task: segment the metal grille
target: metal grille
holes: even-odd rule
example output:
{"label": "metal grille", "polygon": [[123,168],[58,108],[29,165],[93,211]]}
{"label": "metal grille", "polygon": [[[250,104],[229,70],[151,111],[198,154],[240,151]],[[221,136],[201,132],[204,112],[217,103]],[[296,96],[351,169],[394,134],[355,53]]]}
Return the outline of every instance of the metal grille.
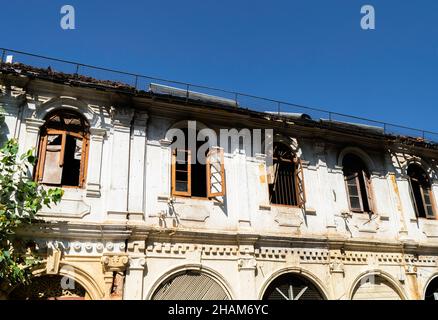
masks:
{"label": "metal grille", "polygon": [[227,294],[224,290],[217,282],[207,275],[200,272],[190,271],[186,271],[175,276],[171,279],[160,285],[160,286],[153,295],[152,300],[230,300]]}
{"label": "metal grille", "polygon": [[316,286],[304,277],[292,274],[285,274],[275,279],[269,286],[264,295],[263,299],[266,300],[324,300],[323,296]]}

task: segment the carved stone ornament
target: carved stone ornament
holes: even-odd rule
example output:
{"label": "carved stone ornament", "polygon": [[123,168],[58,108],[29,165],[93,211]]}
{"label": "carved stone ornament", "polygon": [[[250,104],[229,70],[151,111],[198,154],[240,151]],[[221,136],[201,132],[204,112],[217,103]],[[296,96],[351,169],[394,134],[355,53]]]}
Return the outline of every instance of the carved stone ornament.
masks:
{"label": "carved stone ornament", "polygon": [[129,263],[129,259],[127,255],[125,254],[104,254],[101,260],[105,272],[112,271],[112,272],[117,271],[124,271]]}

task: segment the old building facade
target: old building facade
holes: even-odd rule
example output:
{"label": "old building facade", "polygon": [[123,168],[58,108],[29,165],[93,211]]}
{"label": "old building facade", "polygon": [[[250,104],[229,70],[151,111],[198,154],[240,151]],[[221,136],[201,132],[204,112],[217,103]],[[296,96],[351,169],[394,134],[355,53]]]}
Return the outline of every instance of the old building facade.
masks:
{"label": "old building facade", "polygon": [[[3,65],[0,77],[0,105],[7,118],[3,133],[9,138],[17,138],[21,151],[35,147],[39,162],[32,172],[36,180],[48,186],[61,186],[65,192],[61,203],[55,207],[43,209],[39,216],[46,221],[20,234],[36,241],[45,263],[35,270],[40,290],[46,290],[45,295],[93,299],[433,299],[438,291],[438,214],[435,203],[438,198],[438,146],[418,139],[391,136],[372,128],[307,118],[301,115],[277,115],[252,111],[227,104],[223,101],[157,93],[152,90],[141,92],[103,82],[79,80],[69,75],[48,76],[41,70],[18,65]],[[204,165],[189,164],[187,157],[194,155],[181,149],[186,161],[177,165],[169,129],[186,129],[189,121],[196,121],[197,129],[208,128],[218,133],[220,129],[273,129],[273,155],[252,151],[248,152],[243,148],[220,148],[213,144],[208,148],[215,151],[218,167],[210,160]],[[11,298],[30,297],[33,291],[28,288],[17,288],[9,293]]]}

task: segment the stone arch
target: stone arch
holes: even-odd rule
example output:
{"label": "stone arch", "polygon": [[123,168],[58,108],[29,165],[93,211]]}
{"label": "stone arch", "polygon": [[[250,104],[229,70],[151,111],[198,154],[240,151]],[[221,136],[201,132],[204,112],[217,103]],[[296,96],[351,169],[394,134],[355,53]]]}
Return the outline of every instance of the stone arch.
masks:
{"label": "stone arch", "polygon": [[432,285],[432,283],[436,284],[438,288],[438,272],[435,272],[435,273],[431,275],[425,284],[423,289],[422,298],[424,300],[426,300],[426,295],[430,285]]}
{"label": "stone arch", "polygon": [[154,295],[161,285],[166,283],[168,281],[173,279],[180,274],[189,271],[200,272],[198,273],[204,274],[209,277],[217,283],[225,293],[228,297],[228,299],[233,300],[234,298],[231,288],[228,283],[220,273],[210,268],[203,266],[199,264],[185,264],[180,266],[172,268],[166,271],[156,280],[146,296],[145,300],[151,300]]}
{"label": "stone arch", "polygon": [[406,177],[408,176],[407,172],[410,165],[416,165],[423,169],[431,179],[431,183],[434,183],[437,179],[437,177],[435,169],[425,160],[424,159],[417,156],[413,156],[408,159],[407,160],[401,167],[402,176]]}
{"label": "stone arch", "polygon": [[361,158],[368,170],[369,174],[373,174],[371,173],[377,170],[376,169],[374,162],[370,156],[364,151],[361,149],[357,147],[347,147],[343,149],[340,151],[337,162],[337,166],[341,168],[343,167],[343,161],[344,157],[348,154],[353,154]]}
{"label": "stone arch", "polygon": [[326,300],[330,299],[328,292],[323,282],[314,274],[300,267],[286,267],[288,268],[283,268],[273,272],[265,281],[260,288],[258,297],[261,301],[267,290],[272,282],[281,276],[288,274],[299,276],[305,279],[314,285],[324,299]]}
{"label": "stone arch", "polygon": [[[92,300],[98,300],[103,299],[105,295],[103,289],[99,285],[97,281],[95,276],[90,274],[86,271],[78,266],[61,262],[59,266],[59,270],[58,275],[70,277],[79,283],[87,292]],[[43,269],[38,269],[33,272],[35,276],[39,276],[47,274],[45,268]]]}
{"label": "stone arch", "polygon": [[91,127],[96,127],[102,122],[103,122],[90,106],[83,101],[79,99],[72,97],[56,97],[58,98],[53,98],[37,107],[32,116],[32,117],[37,119],[42,120],[46,117],[46,115],[58,109],[62,109],[71,110],[75,111],[85,117],[89,123]]}
{"label": "stone arch", "polygon": [[[89,297],[93,300],[97,300],[104,299],[104,292],[97,282],[94,276],[89,274],[88,272],[77,266],[60,262],[59,269],[57,274],[47,273],[45,267],[36,269],[32,273],[36,278],[48,276],[64,276],[69,278],[75,281],[85,290]],[[13,292],[15,288],[12,288],[9,293]]]}
{"label": "stone arch", "polygon": [[353,300],[355,294],[359,286],[363,280],[369,277],[374,276],[379,278],[385,281],[394,292],[398,295],[401,300],[406,300],[407,297],[403,289],[399,284],[396,279],[393,278],[390,274],[379,269],[372,270],[368,270],[361,273],[356,277],[351,286],[348,295],[348,299]]}

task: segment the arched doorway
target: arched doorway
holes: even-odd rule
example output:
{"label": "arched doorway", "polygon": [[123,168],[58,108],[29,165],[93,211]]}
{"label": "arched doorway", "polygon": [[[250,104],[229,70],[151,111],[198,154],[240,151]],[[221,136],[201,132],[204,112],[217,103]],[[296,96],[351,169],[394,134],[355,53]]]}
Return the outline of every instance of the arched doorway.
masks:
{"label": "arched doorway", "polygon": [[377,275],[372,274],[364,277],[357,283],[354,289],[352,296],[352,300],[400,300],[402,299],[395,286],[386,279],[382,277]]}
{"label": "arched doorway", "polygon": [[11,300],[85,300],[91,299],[85,289],[76,281],[68,277],[57,275],[43,275],[45,276],[40,276],[33,279],[29,285],[19,285],[10,293],[8,298]]}
{"label": "arched doorway", "polygon": [[286,273],[274,279],[270,284],[266,290],[263,296],[263,300],[324,300],[325,298],[320,289],[315,285],[310,280],[303,276],[291,273]]}
{"label": "arched doorway", "polygon": [[438,300],[438,277],[435,277],[428,285],[425,294],[425,300]]}
{"label": "arched doorway", "polygon": [[158,287],[152,296],[152,300],[230,300],[229,296],[222,286],[214,279],[205,273],[193,270],[185,270],[187,271],[180,272],[164,282]]}

